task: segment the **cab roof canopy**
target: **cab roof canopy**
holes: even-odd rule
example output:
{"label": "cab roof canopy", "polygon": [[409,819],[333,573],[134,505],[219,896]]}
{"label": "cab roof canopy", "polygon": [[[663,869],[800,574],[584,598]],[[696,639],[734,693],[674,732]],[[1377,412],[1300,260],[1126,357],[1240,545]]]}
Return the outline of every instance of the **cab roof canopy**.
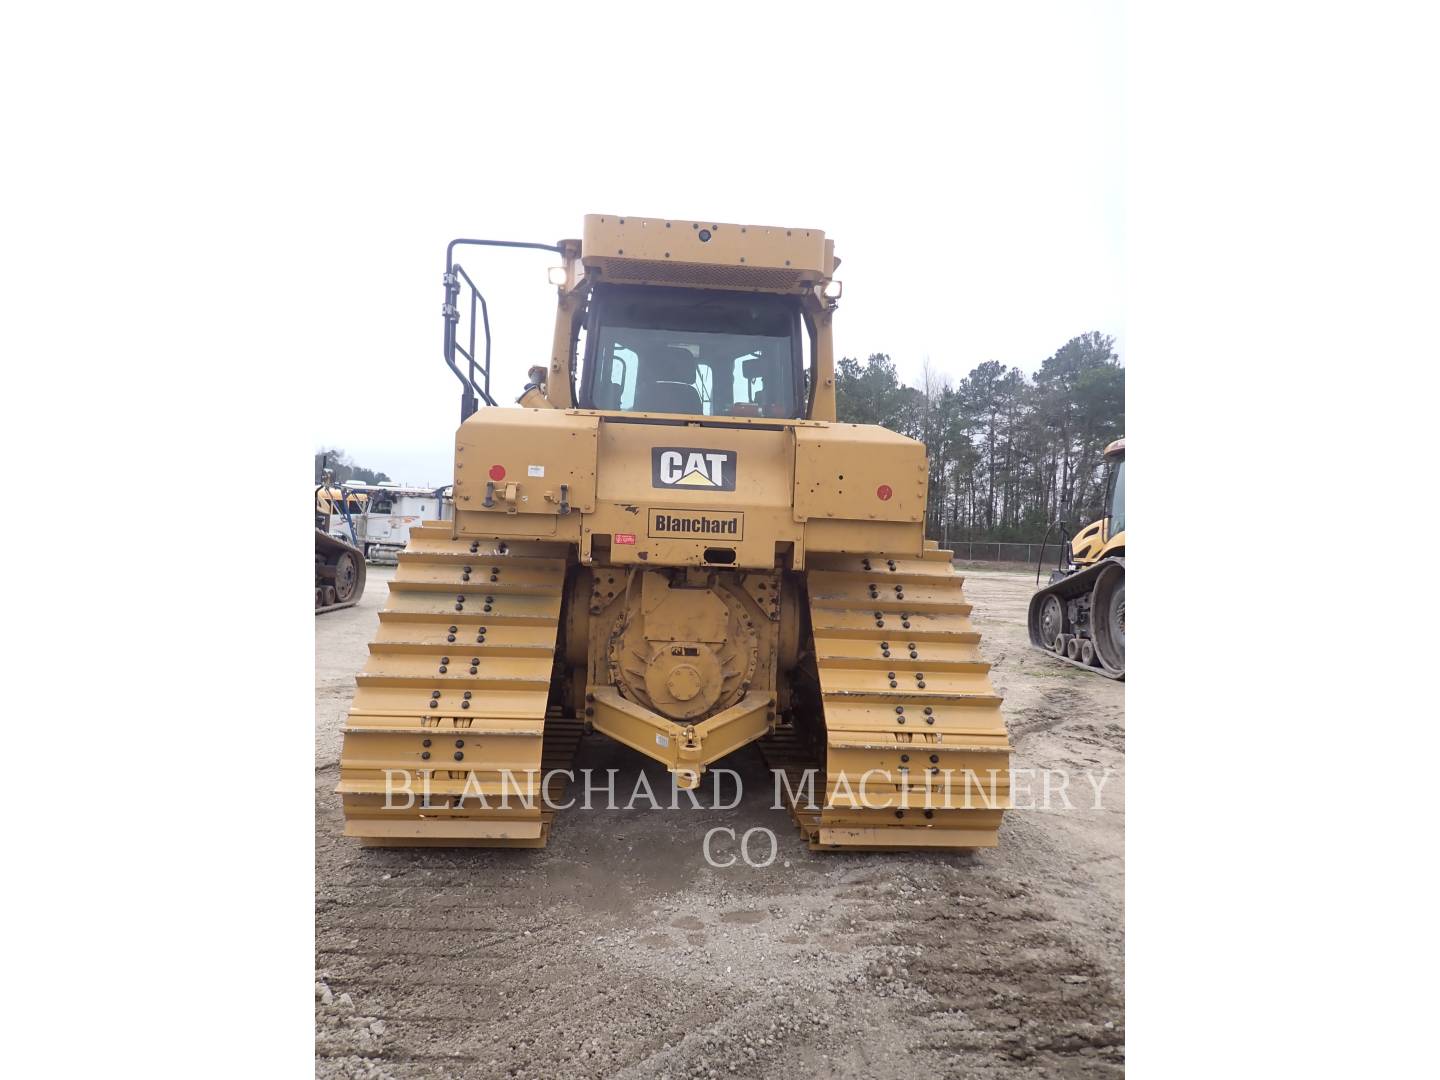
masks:
{"label": "cab roof canopy", "polygon": [[821,230],[609,215],[586,215],[580,256],[587,272],[606,282],[802,294],[830,280],[838,263],[833,254],[833,244]]}

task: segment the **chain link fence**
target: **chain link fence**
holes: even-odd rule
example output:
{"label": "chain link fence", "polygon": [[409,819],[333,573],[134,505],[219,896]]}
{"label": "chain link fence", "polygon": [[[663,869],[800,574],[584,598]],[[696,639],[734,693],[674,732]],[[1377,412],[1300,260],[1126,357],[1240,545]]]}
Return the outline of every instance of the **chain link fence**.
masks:
{"label": "chain link fence", "polygon": [[1039,559],[1046,566],[1055,566],[1061,555],[1063,544],[1052,542],[1048,544],[1004,542],[972,542],[942,538],[938,541],[941,548],[951,550],[958,561],[971,561],[1016,562],[1034,566]]}

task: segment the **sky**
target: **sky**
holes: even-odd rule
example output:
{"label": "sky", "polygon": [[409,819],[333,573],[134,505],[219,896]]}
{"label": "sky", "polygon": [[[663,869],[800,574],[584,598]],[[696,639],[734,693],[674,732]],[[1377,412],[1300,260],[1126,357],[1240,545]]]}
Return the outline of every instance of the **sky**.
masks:
{"label": "sky", "polygon": [[[334,351],[311,365],[316,398],[335,405],[314,411],[314,447],[342,447],[355,462],[410,483],[448,483],[460,388],[441,355],[444,248],[454,236],[547,241],[580,235],[584,213],[603,213],[819,228],[835,241],[844,293],[835,323],[837,357],[887,351],[912,383],[925,363],[953,382],[987,359],[1033,371],[1068,338],[1094,329],[1114,336],[1124,361],[1124,11],[1120,4],[894,5],[884,21],[849,15],[845,6],[730,5],[722,27],[710,7],[630,5],[631,19],[578,15],[568,24],[555,9],[447,26],[448,49],[408,27],[336,24],[329,36],[366,76],[337,86],[316,116],[308,160],[335,178],[319,216],[315,317],[328,320]],[[547,360],[555,308],[546,252],[471,251],[461,260],[491,304],[496,400],[514,401],[529,366]]]}

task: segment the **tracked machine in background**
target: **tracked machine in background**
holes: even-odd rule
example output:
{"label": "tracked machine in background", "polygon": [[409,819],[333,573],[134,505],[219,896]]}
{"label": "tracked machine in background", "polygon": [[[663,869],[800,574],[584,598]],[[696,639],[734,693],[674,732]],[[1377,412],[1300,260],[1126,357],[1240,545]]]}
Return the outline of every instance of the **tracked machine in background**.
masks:
{"label": "tracked machine in background", "polygon": [[[554,816],[546,799],[584,731],[595,730],[667,765],[680,789],[697,788],[708,765],[754,741],[783,779],[793,818],[813,847],[825,849],[964,848],[992,846],[1009,800],[1007,732],[952,557],[923,538],[928,473],[924,445],[879,427],[836,422],[832,324],[840,292],[832,243],[818,230],[588,215],[582,238],[553,245],[457,239],[446,252],[445,359],[463,386],[452,518],[411,531],[344,731],[340,783],[348,834],[375,845],[542,846]],[[548,363],[533,368],[518,408],[491,408],[487,304],[454,253],[469,245],[553,251],[559,303]]]}
{"label": "tracked machine in background", "polygon": [[[353,495],[342,487],[335,486],[328,472],[324,483],[316,488],[315,526],[315,614],[337,610],[355,605],[363,595],[366,575],[365,557],[354,532],[349,504]],[[337,515],[350,524],[348,541],[331,533],[331,519]]]}
{"label": "tracked machine in background", "polygon": [[1107,446],[1104,453],[1109,466],[1106,516],[1082,529],[1068,545],[1065,564],[1052,573],[1048,584],[1033,595],[1028,610],[1028,629],[1032,645],[1068,663],[1117,680],[1125,677],[1125,549],[1124,482],[1125,444],[1123,437]]}

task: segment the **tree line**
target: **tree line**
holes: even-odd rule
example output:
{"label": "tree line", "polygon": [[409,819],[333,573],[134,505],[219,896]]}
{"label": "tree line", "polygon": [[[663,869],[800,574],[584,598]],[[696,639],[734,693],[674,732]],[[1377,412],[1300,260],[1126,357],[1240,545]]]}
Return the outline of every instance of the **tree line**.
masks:
{"label": "tree line", "polygon": [[322,483],[324,468],[332,469],[335,480],[342,483],[351,482],[367,484],[376,484],[390,481],[390,477],[382,471],[377,471],[355,465],[346,452],[338,448],[326,448],[315,452],[315,484]]}
{"label": "tree line", "polygon": [[926,535],[949,541],[1041,542],[1048,525],[1061,520],[1072,527],[1102,516],[1105,493],[1104,446],[1124,434],[1124,372],[1111,337],[1092,331],[1071,339],[1043,362],[1035,377],[995,361],[982,362],[956,384],[926,363],[918,386],[903,385],[888,354],[875,353],[864,361],[843,357],[837,364],[837,414],[842,421],[880,425],[924,442],[930,459]]}

